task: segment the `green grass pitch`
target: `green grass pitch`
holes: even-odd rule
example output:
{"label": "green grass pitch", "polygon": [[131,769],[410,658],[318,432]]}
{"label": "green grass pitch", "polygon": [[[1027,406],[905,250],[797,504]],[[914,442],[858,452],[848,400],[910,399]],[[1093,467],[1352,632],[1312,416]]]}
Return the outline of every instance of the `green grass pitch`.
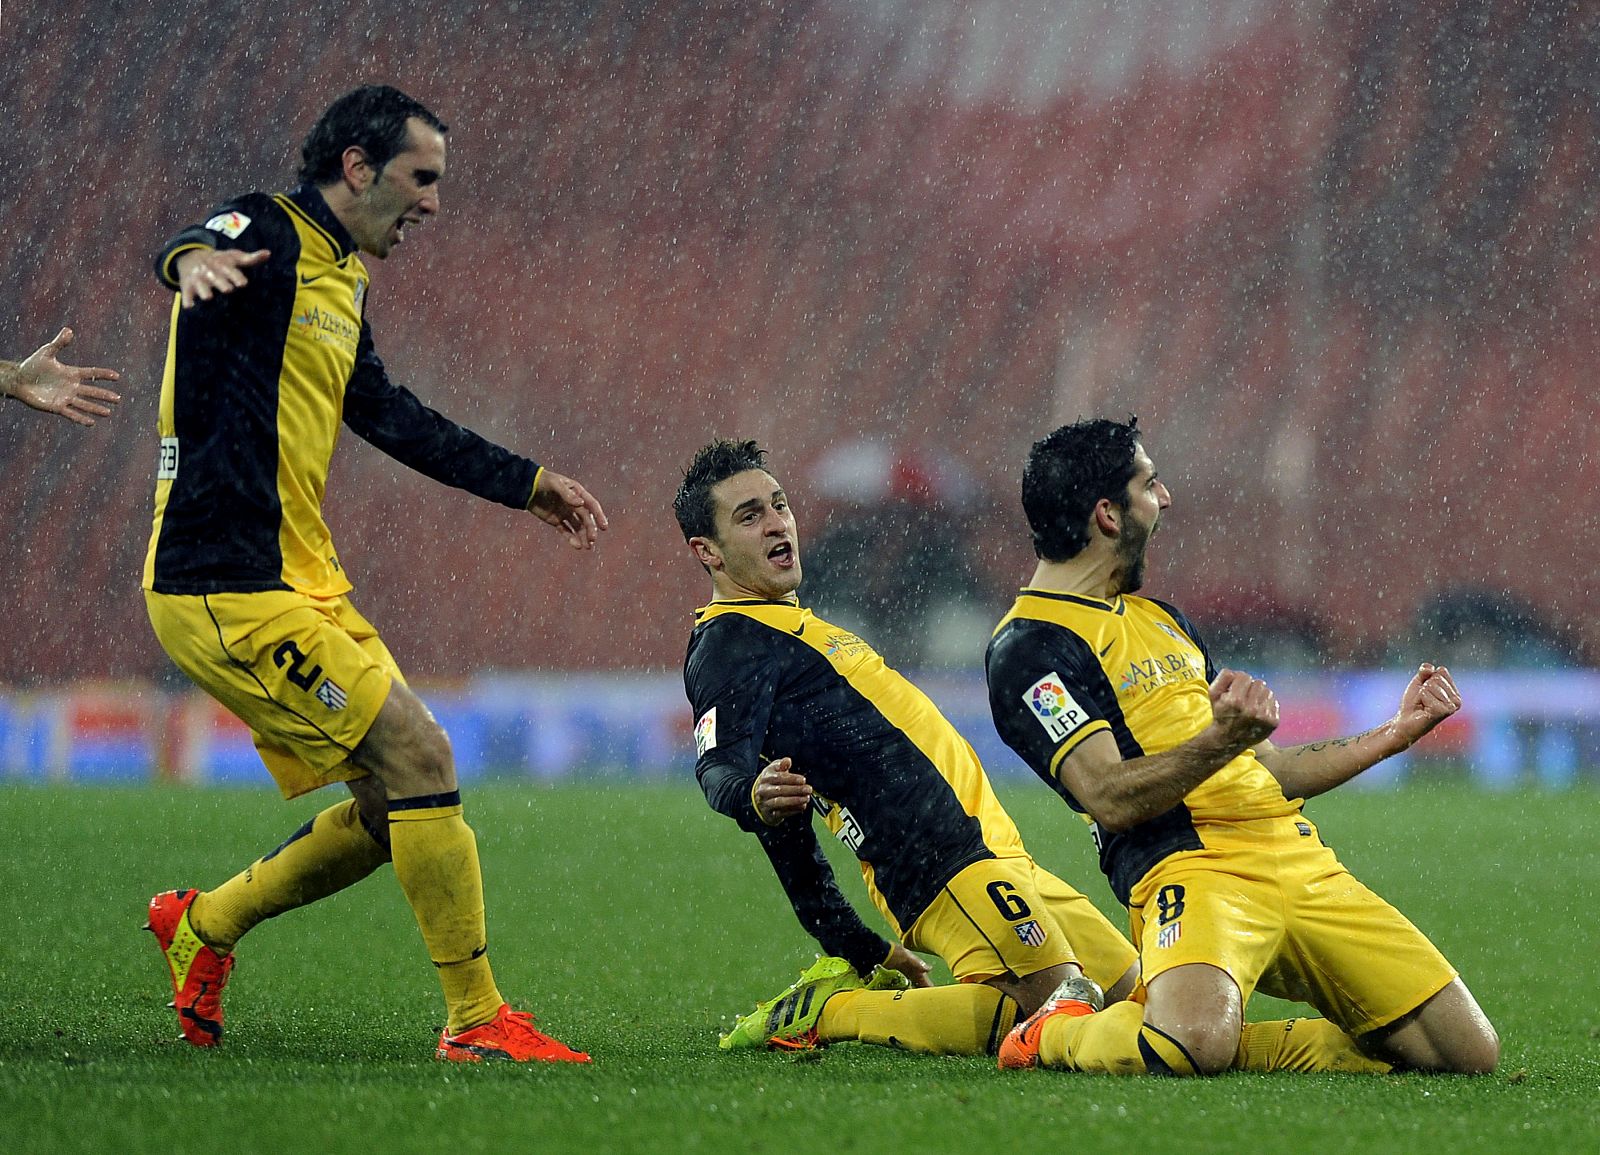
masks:
{"label": "green grass pitch", "polygon": [[[593,1067],[462,1067],[430,1061],[441,1001],[414,924],[387,869],[336,898],[259,927],[243,944],[228,1000],[228,1042],[213,1054],[178,1044],[154,941],[139,929],[147,896],[172,885],[212,885],[279,840],[331,797],[282,804],[271,791],[0,787],[0,975],[0,1150],[7,1152],[689,1152],[1240,1152],[1560,1152],[1600,1150],[1599,800],[1593,792],[1490,795],[1448,785],[1332,795],[1307,807],[1349,866],[1425,928],[1463,973],[1506,1040],[1501,1071],[1490,1077],[1232,1075],[1189,1081],[997,1072],[990,1060],[916,1057],[853,1044],[806,1055],[718,1053],[716,1029],[784,985],[813,956],[754,842],[708,811],[691,783],[609,784],[480,786],[467,794],[486,872],[493,958],[502,989],[556,1035],[595,1054]],[[1082,826],[1039,786],[1015,785],[1002,793],[1036,858],[1110,904]],[[1284,1005],[1257,999],[1251,1017],[1291,1014]]]}

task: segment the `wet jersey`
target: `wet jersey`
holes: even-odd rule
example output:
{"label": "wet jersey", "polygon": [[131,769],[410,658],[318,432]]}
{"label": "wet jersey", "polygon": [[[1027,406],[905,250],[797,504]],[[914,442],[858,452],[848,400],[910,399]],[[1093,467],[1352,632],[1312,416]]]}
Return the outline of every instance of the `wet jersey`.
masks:
{"label": "wet jersey", "polygon": [[787,756],[815,790],[813,802],[831,832],[858,857],[872,899],[899,933],[910,926],[951,878],[976,860],[1026,855],[1016,828],[995,797],[975,752],[928,698],[855,634],[830,624],[792,600],[715,602],[698,611],[685,662],[685,685],[695,721],[697,776],[711,806],[760,837],[802,922],[830,953],[847,958],[864,974],[886,956],[887,943],[863,925],[839,893],[810,823],[793,819],[768,827],[756,814],[751,796],[756,776],[766,762]]}
{"label": "wet jersey", "polygon": [[204,224],[184,230],[166,244],[156,259],[157,276],[169,290],[177,287],[176,259],[191,249],[271,250],[267,262],[244,269],[247,285],[185,309],[174,299],[158,420],[160,443],[153,528],[143,571],[143,587],[162,593],[193,594],[291,589],[317,597],[334,597],[351,590],[321,512],[330,459],[342,424],[398,461],[436,480],[520,510],[532,494],[539,466],[450,421],[389,380],[364,316],[369,278],[352,239],[315,187],[303,186],[288,194],[251,193],[218,207]]}
{"label": "wet jersey", "polygon": [[[1133,595],[1107,600],[1024,588],[995,631],[985,658],[992,717],[1003,740],[1078,813],[1084,809],[1057,775],[1062,760],[1094,733],[1110,732],[1124,761],[1166,751],[1200,734],[1213,720],[1208,686],[1217,671],[1188,619],[1171,605]],[[1131,889],[1152,866],[1170,854],[1203,846],[1196,824],[1287,815],[1299,810],[1252,751],[1245,751],[1197,787],[1172,809],[1127,831],[1112,834],[1091,823],[1103,868],[1118,899],[1126,903]]]}

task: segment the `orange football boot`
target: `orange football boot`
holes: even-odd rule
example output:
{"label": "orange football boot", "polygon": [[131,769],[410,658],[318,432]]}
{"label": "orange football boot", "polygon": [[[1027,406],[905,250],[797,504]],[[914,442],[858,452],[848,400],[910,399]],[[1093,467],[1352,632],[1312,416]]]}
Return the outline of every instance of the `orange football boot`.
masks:
{"label": "orange football boot", "polygon": [[1065,980],[1037,1011],[1015,1026],[1002,1041],[998,1054],[998,1068],[1003,1069],[1030,1069],[1038,1066],[1040,1045],[1044,1023],[1059,1015],[1081,1017],[1096,1013],[1103,1007],[1104,997],[1097,984],[1085,976],[1078,975]]}
{"label": "orange football boot", "polygon": [[441,1033],[436,1052],[437,1059],[460,1062],[473,1062],[502,1060],[517,1062],[531,1061],[588,1063],[592,1060],[588,1054],[576,1051],[534,1027],[532,1014],[512,1010],[509,1004],[502,1004],[494,1020],[452,1036],[446,1031]]}
{"label": "orange football boot", "polygon": [[168,968],[174,997],[170,1005],[177,1013],[183,1039],[196,1046],[209,1047],[220,1043],[223,1031],[222,994],[234,965],[234,954],[221,955],[200,940],[190,925],[188,911],[199,892],[193,888],[159,893],[150,900],[146,928],[154,933]]}

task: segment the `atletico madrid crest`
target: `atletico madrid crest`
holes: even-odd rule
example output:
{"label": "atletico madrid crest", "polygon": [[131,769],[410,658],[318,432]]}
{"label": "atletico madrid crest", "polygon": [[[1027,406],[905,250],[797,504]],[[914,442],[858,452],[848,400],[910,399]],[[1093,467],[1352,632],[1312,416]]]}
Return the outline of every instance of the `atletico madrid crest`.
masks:
{"label": "atletico madrid crest", "polygon": [[1030,947],[1038,947],[1043,945],[1047,938],[1047,933],[1037,920],[1031,919],[1015,925],[1013,929],[1023,944]]}

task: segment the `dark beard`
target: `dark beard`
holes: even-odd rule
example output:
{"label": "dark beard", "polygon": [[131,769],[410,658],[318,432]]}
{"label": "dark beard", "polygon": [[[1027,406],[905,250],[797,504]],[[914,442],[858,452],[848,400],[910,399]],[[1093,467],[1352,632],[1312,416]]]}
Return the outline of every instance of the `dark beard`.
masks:
{"label": "dark beard", "polygon": [[1137,592],[1143,586],[1146,551],[1151,531],[1140,525],[1131,518],[1126,518],[1124,533],[1119,541],[1118,555],[1121,566],[1120,580],[1114,594],[1125,594]]}

